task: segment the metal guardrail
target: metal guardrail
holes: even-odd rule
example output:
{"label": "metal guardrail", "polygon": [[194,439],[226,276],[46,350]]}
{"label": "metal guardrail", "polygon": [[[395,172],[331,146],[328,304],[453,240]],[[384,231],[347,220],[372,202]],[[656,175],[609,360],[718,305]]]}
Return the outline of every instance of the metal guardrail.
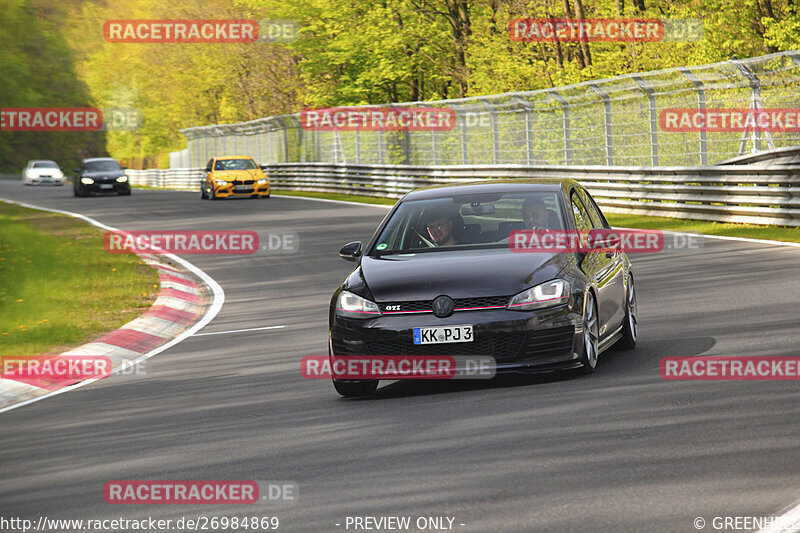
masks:
{"label": "metal guardrail", "polygon": [[273,116],[240,123],[193,127],[180,130],[188,139],[188,166],[203,167],[209,158],[220,155],[248,155],[263,163],[312,162],[356,164],[454,165],[481,164],[650,166],[671,165],[709,165],[741,154],[800,144],[798,131],[759,131],[755,128],[742,131],[665,131],[659,125],[659,112],[672,108],[703,110],[726,109],[797,108],[800,101],[800,51],[788,51],[764,56],[689,67],[682,67],[620,76],[549,89],[438,101],[385,104],[396,109],[420,106],[453,109],[456,127],[449,131],[326,131],[302,129],[300,114]]}
{"label": "metal guardrail", "polygon": [[172,189],[190,189],[199,191],[200,184],[204,177],[203,169],[181,168],[175,169],[155,169],[137,170],[129,169],[125,171],[132,185],[137,186]]}
{"label": "metal guardrail", "polygon": [[[792,226],[800,227],[800,166],[765,166],[756,168],[743,165],[676,167],[560,166],[486,165],[424,166],[394,165],[353,165],[318,163],[285,163],[261,166],[269,176],[273,189],[341,193],[376,197],[397,198],[414,188],[483,179],[514,178],[573,178],[585,185],[605,211],[713,221]],[[170,170],[127,171],[133,185],[198,189],[203,173],[201,169],[174,169]]]}

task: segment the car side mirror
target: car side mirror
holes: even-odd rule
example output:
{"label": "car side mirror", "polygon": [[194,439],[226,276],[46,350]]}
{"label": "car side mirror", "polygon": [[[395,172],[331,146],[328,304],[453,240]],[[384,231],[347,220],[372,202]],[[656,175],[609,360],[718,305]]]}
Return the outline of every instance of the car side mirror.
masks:
{"label": "car side mirror", "polygon": [[351,262],[355,262],[361,257],[362,249],[362,241],[355,241],[347,244],[342,247],[339,252],[340,257],[346,260]]}
{"label": "car side mirror", "polygon": [[122,167],[123,172],[124,170],[128,170],[128,167]]}
{"label": "car side mirror", "polygon": [[211,172],[212,169],[209,167],[207,167],[203,170],[206,172]]}
{"label": "car side mirror", "polygon": [[74,168],[74,170],[73,168],[74,172],[78,173],[82,170],[79,168]]}

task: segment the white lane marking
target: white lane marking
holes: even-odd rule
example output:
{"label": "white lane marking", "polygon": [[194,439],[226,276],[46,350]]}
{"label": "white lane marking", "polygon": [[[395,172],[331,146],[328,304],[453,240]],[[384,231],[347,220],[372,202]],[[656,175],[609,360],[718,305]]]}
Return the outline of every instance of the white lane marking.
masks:
{"label": "white lane marking", "polygon": [[757,533],[791,533],[800,531],[800,502],[787,512],[775,518],[773,522],[767,526],[759,530]]}
{"label": "white lane marking", "polygon": [[[656,230],[665,233],[679,235],[695,235],[710,239],[727,240],[769,245],[780,245],[792,247],[800,247],[800,243],[784,241],[778,241],[761,239],[727,236],[713,235],[693,233],[675,231],[671,230]],[[638,228],[614,227],[612,229],[629,230],[635,230]]]}
{"label": "white lane marking", "polygon": [[252,328],[233,330],[223,331],[219,332],[197,333],[193,335],[196,336],[200,336],[217,335],[235,333],[245,332],[266,330],[277,329],[285,328],[285,325],[279,325],[277,326],[272,326]]}
{"label": "white lane marking", "polygon": [[362,202],[358,202],[339,200],[328,199],[311,197],[301,196],[285,195],[277,194],[273,194],[270,196],[285,198],[300,199],[325,202],[340,203],[344,204],[362,206],[371,207],[375,207],[387,209],[391,209],[394,205],[377,204]]}
{"label": "white lane marking", "polygon": [[[162,352],[184,340],[207,325],[218,313],[224,304],[225,296],[223,289],[216,281],[203,271],[184,259],[172,254],[162,254],[166,257],[182,265],[196,275],[211,288],[213,295],[212,304],[200,321],[174,339],[135,359],[122,364],[111,373],[118,373]],[[87,216],[71,212],[37,206],[21,202],[0,198],[2,202],[19,205],[23,207],[62,214],[83,220],[101,229],[118,232],[118,229],[101,223]],[[0,409],[0,414],[8,411],[63,393],[88,385],[104,378],[96,378],[82,381],[73,385]]]}

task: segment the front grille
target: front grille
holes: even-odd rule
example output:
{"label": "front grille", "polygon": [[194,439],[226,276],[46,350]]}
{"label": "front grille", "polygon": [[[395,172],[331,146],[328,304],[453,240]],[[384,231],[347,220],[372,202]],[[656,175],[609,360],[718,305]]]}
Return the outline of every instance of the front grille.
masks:
{"label": "front grille", "polygon": [[[498,296],[494,297],[458,298],[454,299],[456,310],[465,309],[506,306],[509,300],[509,296]],[[433,300],[424,300],[422,301],[388,302],[379,304],[382,312],[415,312],[423,311],[431,313]],[[392,311],[387,309],[392,306]]]}
{"label": "front grille", "polygon": [[530,331],[523,351],[523,356],[527,358],[545,359],[554,358],[558,358],[569,355],[573,352],[574,325],[561,327]]}
{"label": "front grille", "polygon": [[255,180],[235,180],[231,182],[235,185],[251,185],[255,183]]}
{"label": "front grille", "polygon": [[518,356],[524,340],[525,332],[514,332],[510,333],[490,333],[476,334],[475,341],[468,343],[456,343],[417,345],[412,343],[410,339],[406,342],[394,341],[366,342],[367,355],[413,355],[422,356],[426,355],[437,356],[449,355],[454,356],[492,356],[498,361],[513,359]]}

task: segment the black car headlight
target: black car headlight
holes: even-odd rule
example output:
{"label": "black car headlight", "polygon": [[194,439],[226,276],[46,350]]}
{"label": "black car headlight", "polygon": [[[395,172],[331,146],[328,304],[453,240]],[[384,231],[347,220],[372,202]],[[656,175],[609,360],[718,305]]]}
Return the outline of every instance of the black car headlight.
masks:
{"label": "black car headlight", "polygon": [[507,306],[508,310],[523,311],[546,308],[567,303],[570,297],[570,284],[565,280],[557,279],[536,286],[521,292],[512,297]]}
{"label": "black car headlight", "polygon": [[340,316],[351,318],[365,319],[377,317],[381,315],[380,309],[377,304],[371,301],[352,293],[343,290],[338,297],[336,307],[336,313]]}

